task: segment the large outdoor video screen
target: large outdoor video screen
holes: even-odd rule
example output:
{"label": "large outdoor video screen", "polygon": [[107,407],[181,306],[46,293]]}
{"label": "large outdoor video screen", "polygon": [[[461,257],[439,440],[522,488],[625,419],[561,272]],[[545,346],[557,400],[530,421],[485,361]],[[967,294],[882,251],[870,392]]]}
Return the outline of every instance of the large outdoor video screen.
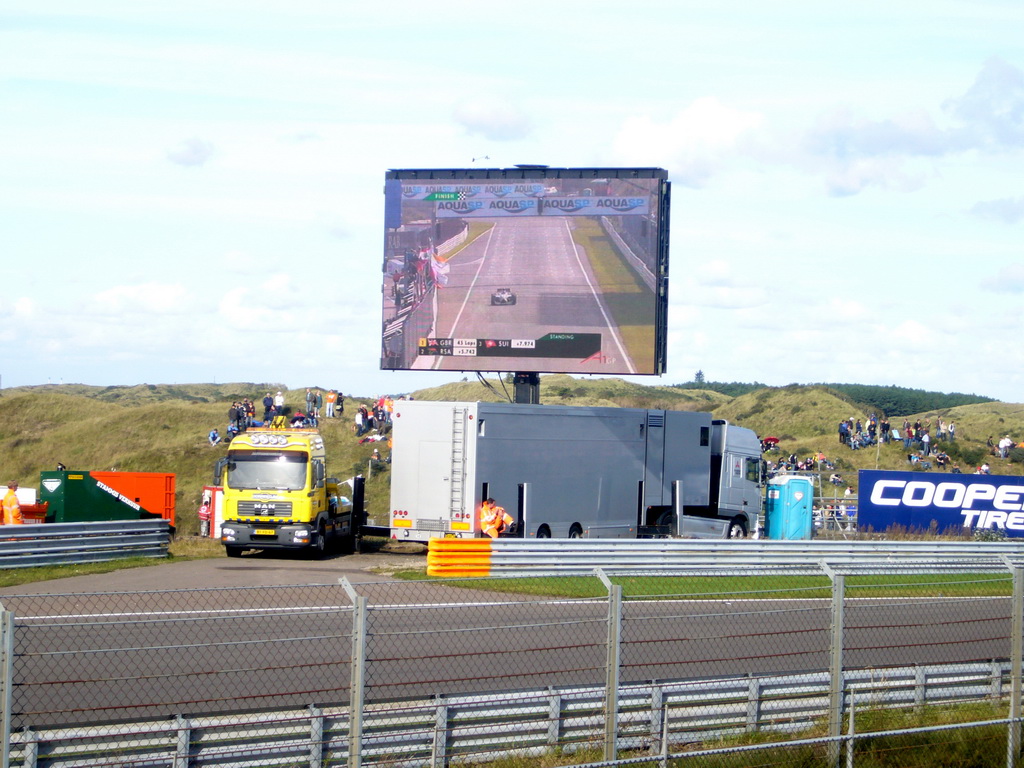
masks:
{"label": "large outdoor video screen", "polygon": [[510,169],[391,170],[386,174],[382,356],[382,369],[603,374],[662,374],[665,370],[669,204],[668,172],[657,168],[554,168],[521,166]]}

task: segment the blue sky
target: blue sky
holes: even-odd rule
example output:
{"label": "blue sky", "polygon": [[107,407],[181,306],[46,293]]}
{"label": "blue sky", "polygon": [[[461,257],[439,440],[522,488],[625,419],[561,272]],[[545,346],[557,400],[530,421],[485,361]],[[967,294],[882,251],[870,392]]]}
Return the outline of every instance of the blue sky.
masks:
{"label": "blue sky", "polygon": [[666,168],[673,184],[668,373],[643,384],[691,381],[698,368],[714,381],[886,383],[1024,401],[1024,34],[1024,5],[1018,2],[780,3],[658,1],[391,2],[182,0],[176,2],[9,0],[0,14],[0,195],[0,382],[4,387],[62,382],[113,384],[247,381],[335,387],[354,394],[398,393],[459,379],[463,374],[379,371],[380,287],[384,173],[391,168],[509,167],[520,162],[572,166],[654,166]]}

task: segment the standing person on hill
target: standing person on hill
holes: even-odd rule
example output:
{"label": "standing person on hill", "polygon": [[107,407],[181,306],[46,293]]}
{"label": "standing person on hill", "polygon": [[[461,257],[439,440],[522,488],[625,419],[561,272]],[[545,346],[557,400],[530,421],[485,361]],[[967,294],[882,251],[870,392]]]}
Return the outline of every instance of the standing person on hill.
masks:
{"label": "standing person on hill", "polygon": [[8,490],[2,501],[3,525],[24,524],[24,521],[16,493],[19,484],[15,481],[11,481],[7,485]]}
{"label": "standing person on hill", "polygon": [[279,390],[274,398],[274,405],[276,413],[275,415],[279,415],[282,414],[284,405],[284,397],[282,391]]}
{"label": "standing person on hill", "polygon": [[272,412],[274,408],[274,399],[268,391],[262,401],[262,404],[264,409],[263,420],[265,424],[269,422],[272,416]]}
{"label": "standing person on hill", "polygon": [[326,403],[326,418],[330,419],[335,417],[335,405],[337,398],[337,392],[332,389],[328,391],[325,399]]}
{"label": "standing person on hill", "polygon": [[337,393],[337,413],[339,417],[344,416],[344,396],[340,389]]}
{"label": "standing person on hill", "polygon": [[306,411],[307,414],[312,414],[314,408],[316,396],[315,395],[311,388],[307,388],[305,397]]}

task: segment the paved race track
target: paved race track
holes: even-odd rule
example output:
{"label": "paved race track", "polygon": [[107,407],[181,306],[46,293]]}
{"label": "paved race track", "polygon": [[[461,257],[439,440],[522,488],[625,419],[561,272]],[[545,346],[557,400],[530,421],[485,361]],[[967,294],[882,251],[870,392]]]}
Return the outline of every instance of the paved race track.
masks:
{"label": "paved race track", "polygon": [[[356,555],[317,562],[261,556],[179,563],[35,585],[17,598],[5,589],[4,605],[16,613],[15,725],[65,724],[333,703],[348,701],[352,606],[336,579],[346,575],[369,600],[366,690],[367,702],[440,694],[538,688],[547,685],[601,685],[604,680],[607,604],[601,600],[556,601],[477,592],[449,584],[395,582],[363,570],[380,555]],[[775,674],[827,669],[829,659],[829,604],[827,600],[732,600],[728,601],[638,600],[624,603],[622,681]],[[1009,599],[938,599],[848,600],[845,666],[864,667],[1008,657]],[[422,557],[389,556],[391,562],[422,564]]]}

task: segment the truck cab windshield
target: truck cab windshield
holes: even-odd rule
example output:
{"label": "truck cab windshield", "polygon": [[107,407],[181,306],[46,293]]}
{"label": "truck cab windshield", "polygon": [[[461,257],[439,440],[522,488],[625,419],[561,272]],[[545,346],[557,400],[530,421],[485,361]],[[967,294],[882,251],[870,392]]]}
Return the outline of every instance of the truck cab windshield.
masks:
{"label": "truck cab windshield", "polygon": [[308,457],[303,453],[276,451],[240,451],[229,451],[227,485],[235,489],[276,490],[303,490],[306,486]]}

